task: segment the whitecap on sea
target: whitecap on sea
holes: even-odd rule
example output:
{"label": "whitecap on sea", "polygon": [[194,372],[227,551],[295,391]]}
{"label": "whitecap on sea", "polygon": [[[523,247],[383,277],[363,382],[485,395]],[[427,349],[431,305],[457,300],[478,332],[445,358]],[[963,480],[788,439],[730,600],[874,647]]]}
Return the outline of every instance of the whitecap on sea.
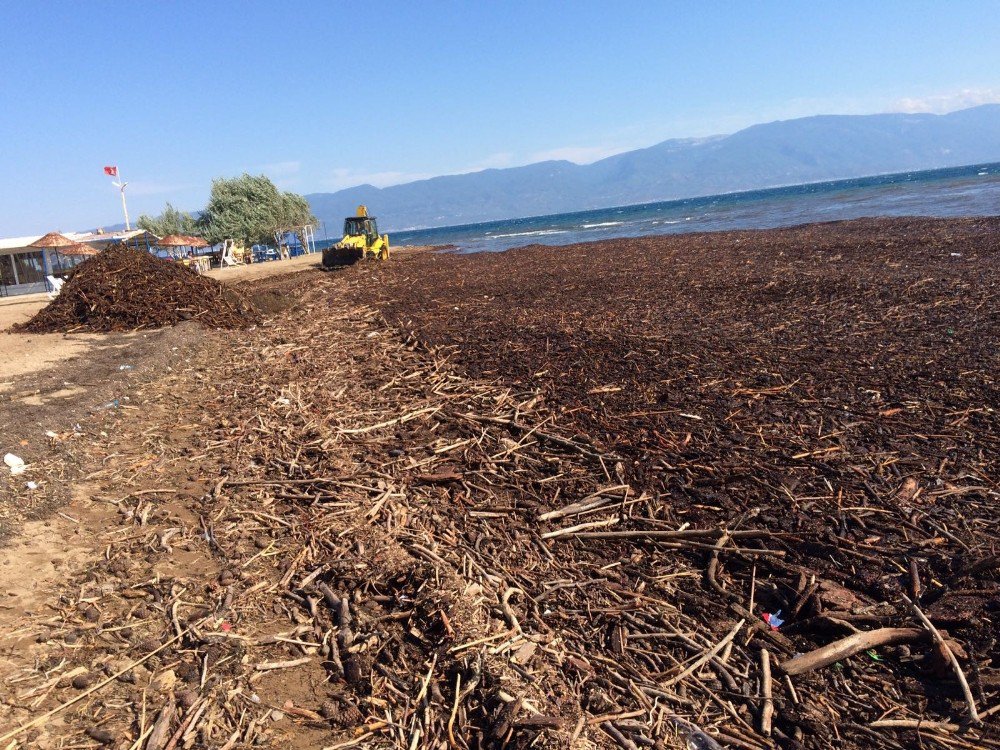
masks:
{"label": "whitecap on sea", "polygon": [[554,235],[567,233],[568,230],[538,230],[536,231],[532,231],[516,233],[500,234],[494,235],[495,238],[510,237],[531,236]]}

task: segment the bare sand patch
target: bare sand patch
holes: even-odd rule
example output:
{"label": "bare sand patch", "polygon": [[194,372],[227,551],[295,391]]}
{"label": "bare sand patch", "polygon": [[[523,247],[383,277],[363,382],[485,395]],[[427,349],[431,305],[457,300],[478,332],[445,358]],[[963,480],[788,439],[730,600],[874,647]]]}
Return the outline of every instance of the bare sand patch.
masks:
{"label": "bare sand patch", "polygon": [[72,335],[56,334],[26,334],[0,333],[0,392],[13,389],[21,378],[40,371],[57,363],[85,353],[94,345],[106,337],[102,334],[76,334]]}
{"label": "bare sand patch", "polygon": [[63,388],[44,394],[35,394],[23,397],[22,403],[32,406],[41,406],[49,401],[53,400],[70,398],[76,396],[86,393],[87,389],[83,387],[75,386]]}
{"label": "bare sand patch", "polygon": [[9,330],[12,326],[26,321],[49,303],[47,295],[39,294],[0,299],[0,393],[12,389],[20,378],[85,352],[95,342],[104,337],[93,334],[49,334],[45,335],[13,333]]}
{"label": "bare sand patch", "polygon": [[[256,280],[311,269],[321,269],[322,253],[315,253],[284,260],[273,261],[233,267],[214,268],[206,274],[225,283],[234,283],[244,281]],[[407,259],[415,255],[440,248],[436,246],[402,246],[392,248],[390,262]]]}
{"label": "bare sand patch", "polygon": [[233,283],[250,280],[255,280],[320,267],[322,257],[321,253],[314,253],[284,260],[279,260],[232,267],[214,268],[205,275],[226,283]]}
{"label": "bare sand patch", "polygon": [[5,632],[16,631],[18,618],[36,613],[47,603],[52,590],[64,584],[67,570],[80,568],[83,563],[95,557],[104,544],[100,538],[115,510],[114,506],[89,498],[91,487],[81,484],[74,491],[72,501],[59,511],[44,519],[26,522],[21,534],[11,540],[8,546],[0,549],[0,590],[4,597],[0,602],[0,628]]}
{"label": "bare sand patch", "polygon": [[27,320],[48,304],[49,300],[46,294],[31,294],[12,297],[0,298],[0,331],[5,331],[13,325]]}

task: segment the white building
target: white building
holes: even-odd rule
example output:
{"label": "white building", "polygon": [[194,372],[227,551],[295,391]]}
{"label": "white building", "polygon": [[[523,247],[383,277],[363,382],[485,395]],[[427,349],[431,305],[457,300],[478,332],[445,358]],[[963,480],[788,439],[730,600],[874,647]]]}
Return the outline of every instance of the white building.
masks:
{"label": "white building", "polygon": [[[48,291],[47,276],[61,277],[78,263],[84,260],[85,256],[62,255],[57,249],[40,249],[31,247],[41,236],[30,236],[4,239],[0,239],[0,296],[5,296],[36,293]],[[102,249],[110,244],[123,242],[128,245],[149,250],[154,248],[158,237],[142,230],[104,233],[63,233],[68,239]]]}

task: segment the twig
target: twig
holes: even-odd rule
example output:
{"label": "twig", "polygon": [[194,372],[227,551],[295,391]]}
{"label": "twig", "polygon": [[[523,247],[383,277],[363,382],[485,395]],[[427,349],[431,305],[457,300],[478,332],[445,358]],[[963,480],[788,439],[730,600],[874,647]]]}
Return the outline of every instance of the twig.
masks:
{"label": "twig", "polygon": [[612,737],[619,746],[625,750],[639,750],[635,743],[627,737],[610,722],[603,722],[600,726],[608,735]]}
{"label": "twig", "polygon": [[730,631],[725,637],[682,672],[674,677],[661,684],[661,687],[668,687],[678,682],[692,674],[721,651],[734,638],[745,623],[745,620],[741,619]]}
{"label": "twig", "polygon": [[[717,577],[717,572],[719,560],[719,553],[725,545],[729,542],[731,538],[729,534],[724,534],[715,542],[706,570],[706,577],[709,583],[714,590],[721,595],[731,599],[738,598],[735,594],[723,588]],[[752,612],[752,601],[749,611]]]}
{"label": "twig", "polygon": [[189,734],[193,732],[200,717],[209,705],[208,699],[201,699],[200,705],[196,704],[197,708],[193,706],[187,711],[184,719],[169,741],[164,750],[173,750],[182,739],[186,742]]}
{"label": "twig", "polygon": [[339,428],[337,431],[343,434],[360,434],[406,422],[424,414],[435,413],[441,409],[439,405],[416,410],[400,417],[388,420],[375,424],[364,427],[356,428]]}
{"label": "twig", "polygon": [[451,713],[447,725],[447,730],[449,743],[453,750],[461,750],[454,736],[454,725],[460,703],[461,693],[461,671],[456,676],[455,697]]}
{"label": "twig", "polygon": [[146,746],[146,750],[162,750],[169,738],[170,725],[173,719],[175,712],[175,704],[171,697],[161,710],[159,716],[154,724]]}
{"label": "twig", "polygon": [[956,732],[960,730],[962,726],[948,722],[941,722],[922,720],[878,720],[867,725],[872,728],[901,729],[932,730],[950,733]]}
{"label": "twig", "polygon": [[[532,434],[544,442],[549,442],[562,447],[571,449],[591,458],[605,458],[614,462],[621,461],[622,457],[612,454],[600,454],[576,442],[548,433],[535,429]],[[512,427],[523,432],[534,429],[513,420],[465,413],[457,416],[473,421],[504,425]]]}
{"label": "twig", "polygon": [[890,644],[915,641],[924,637],[924,632],[916,628],[881,628],[874,630],[853,634],[837,641],[786,661],[779,665],[780,670],[787,675],[798,675],[821,668],[866,650]]}
{"label": "twig", "polygon": [[553,520],[578,514],[613,503],[615,499],[607,496],[611,493],[629,489],[629,485],[623,484],[605,488],[578,501],[567,505],[561,508],[544,513],[538,516],[539,521]]}
{"label": "twig", "polygon": [[908,603],[921,622],[931,633],[935,642],[942,650],[948,658],[962,690],[968,709],[970,721],[974,724],[980,724],[981,722],[970,687],[958,661],[950,647],[937,629],[926,616],[915,602],[905,595],[901,596]]}
{"label": "twig", "polygon": [[352,739],[325,747],[321,750],[339,750],[356,745],[364,741],[372,735],[385,729],[390,726],[388,722],[384,721],[378,721],[355,730],[360,733]]}
{"label": "twig", "polygon": [[774,704],[772,696],[772,679],[770,663],[770,654],[765,648],[761,648],[760,654],[761,660],[761,672],[763,703],[761,711],[760,725],[761,733],[768,737],[772,735],[772,719],[774,711]]}
{"label": "twig", "polygon": [[267,671],[292,668],[306,664],[312,661],[311,657],[303,657],[298,659],[278,662],[266,662],[260,663],[255,666],[256,671]]}
{"label": "twig", "polygon": [[563,536],[573,535],[583,530],[608,526],[618,523],[618,518],[610,518],[597,521],[587,522],[572,526],[558,529],[541,534],[541,539],[554,539]]}

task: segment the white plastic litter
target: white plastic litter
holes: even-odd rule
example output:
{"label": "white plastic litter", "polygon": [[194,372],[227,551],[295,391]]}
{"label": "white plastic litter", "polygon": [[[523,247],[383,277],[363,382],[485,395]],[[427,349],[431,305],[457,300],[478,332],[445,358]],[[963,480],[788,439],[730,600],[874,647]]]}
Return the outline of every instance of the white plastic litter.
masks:
{"label": "white plastic litter", "polygon": [[30,481],[26,483],[26,487],[30,490],[35,490],[38,488],[38,484],[34,481]]}
{"label": "white plastic litter", "polygon": [[12,475],[17,475],[23,473],[26,468],[25,462],[18,456],[8,452],[4,457],[4,462],[9,468]]}

